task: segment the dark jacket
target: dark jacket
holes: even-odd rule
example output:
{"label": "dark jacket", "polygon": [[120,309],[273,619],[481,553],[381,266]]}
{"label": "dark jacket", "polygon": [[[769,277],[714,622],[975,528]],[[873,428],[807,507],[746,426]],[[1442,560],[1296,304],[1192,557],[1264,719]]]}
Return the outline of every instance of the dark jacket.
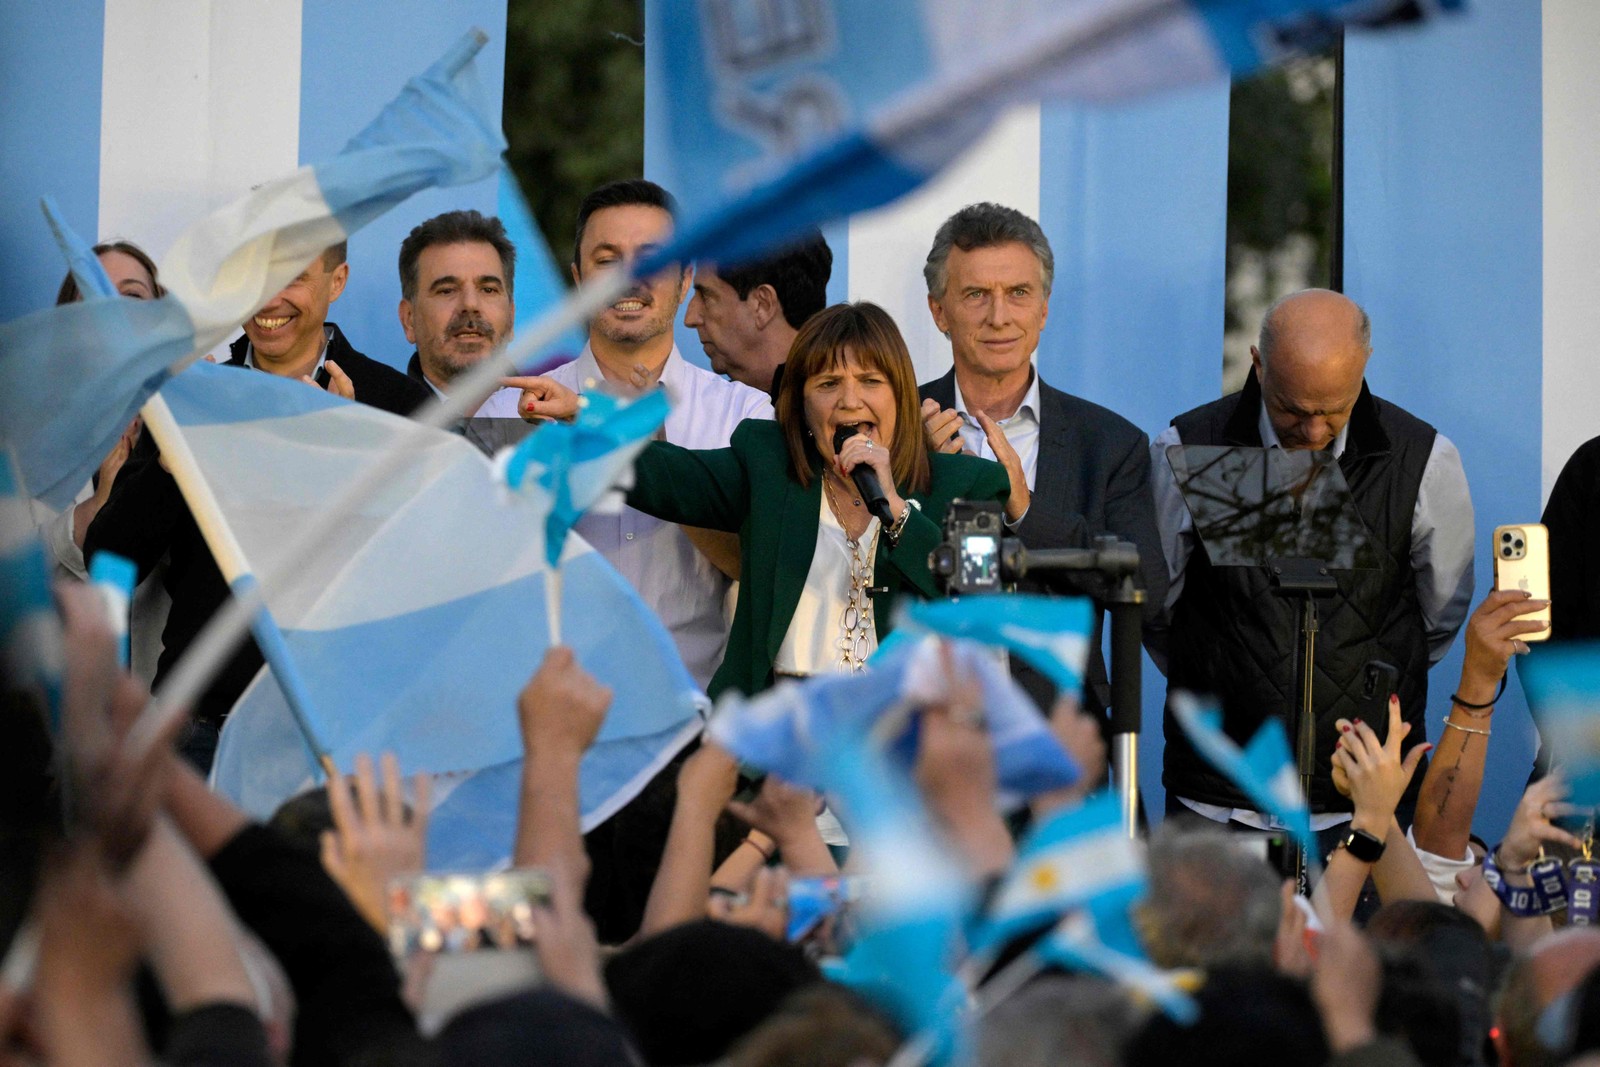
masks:
{"label": "dark jacket", "polygon": [[[652,442],[641,453],[635,467],[635,487],[626,495],[629,506],[667,521],[740,533],[741,569],[738,600],[724,659],[707,689],[714,700],[726,688],[754,694],[772,685],[774,662],[798,604],[816,549],[822,489],[819,457],[810,486],[803,487],[793,473],[780,425],[770,420],[750,418],[736,427],[728,449],[690,450],[664,442]],[[899,595],[933,598],[939,593],[928,565],[929,554],[941,538],[941,518],[954,499],[1003,500],[1010,489],[1003,470],[995,463],[969,456],[932,456],[932,481],[927,493],[907,495],[922,505],[910,515],[896,548],[880,537],[874,569],[874,583],[888,588],[874,597],[873,612],[879,637],[889,632]]]}
{"label": "dark jacket", "polygon": [[[1411,530],[1419,487],[1436,437],[1436,430],[1393,404],[1375,398],[1364,384],[1350,419],[1339,465],[1376,550],[1378,569],[1335,571],[1338,593],[1319,600],[1314,689],[1316,752],[1311,803],[1315,811],[1349,810],[1349,802],[1332,789],[1329,764],[1337,736],[1334,720],[1359,716],[1364,664],[1378,658],[1399,668],[1398,690],[1405,718],[1413,725],[1405,747],[1423,742],[1429,648],[1411,558]],[[1180,689],[1221,698],[1227,735],[1243,744],[1270,715],[1280,716],[1294,745],[1299,697],[1295,679],[1301,600],[1275,594],[1266,568],[1212,566],[1203,544],[1189,557],[1182,594],[1172,614],[1168,670],[1169,693]],[[1182,444],[1260,447],[1261,390],[1253,371],[1242,391],[1175,418]],[[1204,803],[1249,808],[1255,806],[1196,753],[1169,712],[1165,725],[1164,785],[1170,793]]]}
{"label": "dark jacket", "polygon": [[[1135,425],[1113,411],[1049,386],[1040,380],[1040,439],[1035,481],[1029,511],[1015,533],[1029,549],[1086,548],[1097,535],[1111,533],[1139,547],[1146,622],[1156,618],[1165,602],[1168,580],[1154,513],[1148,438]],[[1089,663],[1086,668],[1085,708],[1099,713],[1109,705],[1108,677],[1099,639],[1103,613],[1097,610]],[[1054,699],[1053,687],[1043,676],[1017,663],[1013,674],[1045,709]],[[1079,590],[1070,575],[1051,575],[1024,581],[1020,589],[1076,595]],[[921,395],[951,409],[955,402],[955,371],[921,386]]]}
{"label": "dark jacket", "polygon": [[[128,558],[138,565],[140,580],[165,556],[170,559],[164,582],[172,601],[154,683],[158,686],[229,594],[228,588],[173,478],[160,465],[153,447],[143,449],[118,478],[109,499],[87,531],[84,547],[85,560],[104,549]],[[350,377],[358,400],[395,414],[407,415],[432,394],[397,371],[355,351],[335,325],[326,355]],[[263,658],[252,640],[247,638],[200,698],[194,714],[200,720],[220,722],[260,668]],[[242,337],[234,344],[228,366],[243,366],[246,340]],[[326,385],[326,370],[318,373],[318,383]]]}

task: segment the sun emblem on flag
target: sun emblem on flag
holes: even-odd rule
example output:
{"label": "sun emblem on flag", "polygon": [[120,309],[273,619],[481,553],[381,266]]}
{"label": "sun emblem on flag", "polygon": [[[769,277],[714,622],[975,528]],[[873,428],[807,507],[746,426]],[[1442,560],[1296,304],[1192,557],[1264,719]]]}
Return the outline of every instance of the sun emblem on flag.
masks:
{"label": "sun emblem on flag", "polygon": [[1050,893],[1060,886],[1060,877],[1050,864],[1040,864],[1032,870],[1029,880],[1032,888],[1041,893]]}

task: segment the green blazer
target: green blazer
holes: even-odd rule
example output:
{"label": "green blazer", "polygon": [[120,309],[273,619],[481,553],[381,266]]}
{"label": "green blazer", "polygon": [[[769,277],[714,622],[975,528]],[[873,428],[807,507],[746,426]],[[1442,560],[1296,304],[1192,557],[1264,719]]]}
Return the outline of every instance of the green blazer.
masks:
{"label": "green blazer", "polygon": [[[777,422],[750,418],[736,427],[728,449],[692,450],[660,441],[649,443],[635,462],[635,487],[626,495],[629,506],[667,521],[738,533],[741,547],[741,571],[738,598],[725,657],[707,689],[713,699],[729,688],[751,695],[772,685],[773,664],[799,602],[816,548],[822,488],[820,473],[804,488],[791,472],[789,454]],[[891,550],[885,537],[878,540],[874,582],[889,589],[874,598],[875,627],[881,640],[892,624],[895,604],[903,591],[926,600],[939,592],[928,566],[929,554],[942,538],[942,521],[950,503],[957,499],[1004,501],[1010,491],[1007,476],[998,463],[965,455],[932,454],[931,488],[924,494],[903,495],[922,504],[910,516],[897,546]]]}

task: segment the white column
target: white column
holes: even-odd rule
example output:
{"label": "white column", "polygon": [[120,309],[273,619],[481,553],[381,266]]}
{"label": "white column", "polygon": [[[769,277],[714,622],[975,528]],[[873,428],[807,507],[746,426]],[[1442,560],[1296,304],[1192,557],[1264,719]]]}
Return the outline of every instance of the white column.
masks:
{"label": "white column", "polygon": [[991,201],[1010,206],[1037,220],[1040,206],[1040,112],[1037,104],[1016,107],[998,119],[993,129],[941,174],[914,193],[885,208],[853,216],[849,222],[849,300],[869,300],[884,307],[901,327],[921,382],[943,375],[951,365],[949,344],[936,330],[928,310],[922,267],[938,226],[959,208],[976,201]]}

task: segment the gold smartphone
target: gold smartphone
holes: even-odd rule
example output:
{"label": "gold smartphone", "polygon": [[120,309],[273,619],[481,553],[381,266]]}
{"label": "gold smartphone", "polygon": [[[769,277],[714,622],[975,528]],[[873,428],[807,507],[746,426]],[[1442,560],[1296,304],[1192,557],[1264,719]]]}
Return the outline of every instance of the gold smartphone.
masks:
{"label": "gold smartphone", "polygon": [[[1550,600],[1548,530],[1543,524],[1500,525],[1494,530],[1493,537],[1496,590],[1519,589],[1527,592],[1535,599]],[[1520,617],[1522,621],[1542,621],[1547,625],[1545,630],[1520,636],[1526,643],[1549,639],[1550,610],[1548,605],[1540,611]]]}

